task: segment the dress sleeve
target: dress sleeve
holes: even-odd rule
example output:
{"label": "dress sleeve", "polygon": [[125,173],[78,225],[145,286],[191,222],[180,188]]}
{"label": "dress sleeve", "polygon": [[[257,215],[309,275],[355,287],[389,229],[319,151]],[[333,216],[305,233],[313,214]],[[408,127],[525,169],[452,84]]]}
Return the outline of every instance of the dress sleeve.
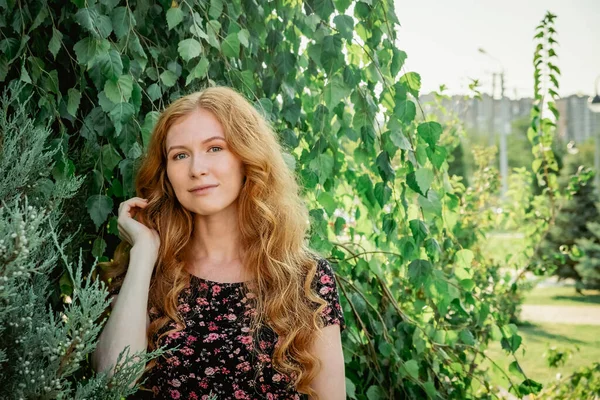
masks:
{"label": "dress sleeve", "polygon": [[327,305],[322,314],[324,325],[325,326],[336,324],[340,325],[340,330],[343,331],[346,326],[342,308],[341,307],[334,273],[332,267],[326,259],[318,259],[317,270],[314,280],[315,289],[318,295],[326,301]]}

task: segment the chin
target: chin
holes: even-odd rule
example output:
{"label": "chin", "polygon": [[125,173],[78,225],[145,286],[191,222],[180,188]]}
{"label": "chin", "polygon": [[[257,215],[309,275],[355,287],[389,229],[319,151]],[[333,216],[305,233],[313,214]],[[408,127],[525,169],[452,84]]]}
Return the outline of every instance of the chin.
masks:
{"label": "chin", "polygon": [[216,214],[223,210],[223,208],[221,207],[200,207],[196,206],[186,207],[185,208],[189,211],[195,214],[206,216],[208,216]]}
{"label": "chin", "polygon": [[186,204],[188,205],[183,205],[187,210],[195,214],[206,216],[214,215],[227,209],[229,205],[225,204],[213,204],[204,206],[197,204]]}

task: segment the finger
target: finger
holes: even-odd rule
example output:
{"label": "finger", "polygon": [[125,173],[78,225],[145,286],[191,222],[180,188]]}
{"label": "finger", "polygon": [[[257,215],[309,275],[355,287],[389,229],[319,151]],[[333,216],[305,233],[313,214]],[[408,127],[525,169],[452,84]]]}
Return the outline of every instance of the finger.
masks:
{"label": "finger", "polygon": [[133,218],[132,213],[132,209],[136,207],[145,208],[147,205],[147,203],[142,201],[143,200],[134,200],[132,201],[131,199],[123,203],[123,208],[119,212],[119,216],[124,215],[122,216]]}

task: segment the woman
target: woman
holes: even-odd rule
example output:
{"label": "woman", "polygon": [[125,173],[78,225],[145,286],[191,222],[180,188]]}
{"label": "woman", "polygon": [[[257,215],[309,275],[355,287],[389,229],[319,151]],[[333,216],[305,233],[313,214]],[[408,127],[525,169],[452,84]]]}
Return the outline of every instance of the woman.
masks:
{"label": "woman", "polygon": [[176,100],[162,114],[158,120],[136,180],[137,196],[122,203],[119,208],[118,227],[124,241],[117,248],[114,260],[102,267],[112,275],[111,292],[116,294],[110,316],[102,332],[92,362],[97,371],[113,368],[119,353],[129,345],[132,352],[163,346],[180,347],[146,366],[144,387],[158,398],[203,399],[213,394],[219,399],[345,399],[344,366],[340,335],[345,326],[333,272],[328,262],[306,246],[309,216],[293,173],[286,165],[276,135],[264,119],[245,98],[231,88],[212,87]]}

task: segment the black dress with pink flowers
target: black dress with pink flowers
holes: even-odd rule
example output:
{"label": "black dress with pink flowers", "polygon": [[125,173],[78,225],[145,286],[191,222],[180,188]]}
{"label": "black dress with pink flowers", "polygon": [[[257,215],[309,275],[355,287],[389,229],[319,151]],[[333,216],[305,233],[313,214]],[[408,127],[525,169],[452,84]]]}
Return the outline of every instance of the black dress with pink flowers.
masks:
{"label": "black dress with pink flowers", "polygon": [[[253,315],[255,294],[242,283],[219,283],[203,279],[192,275],[190,285],[180,295],[178,308],[187,325],[184,330],[169,334],[161,343],[178,349],[170,351],[157,359],[157,364],[144,379],[143,389],[128,399],[204,399],[215,398],[220,399],[307,399],[306,395],[298,393],[290,384],[290,377],[275,370],[270,360],[278,338],[270,328],[264,327],[254,341],[251,335],[249,318]],[[326,259],[320,259],[313,285],[317,293],[328,303],[322,314],[324,325],[338,324],[341,330],[346,328],[333,271]],[[172,323],[165,331],[172,329],[176,325]]]}

